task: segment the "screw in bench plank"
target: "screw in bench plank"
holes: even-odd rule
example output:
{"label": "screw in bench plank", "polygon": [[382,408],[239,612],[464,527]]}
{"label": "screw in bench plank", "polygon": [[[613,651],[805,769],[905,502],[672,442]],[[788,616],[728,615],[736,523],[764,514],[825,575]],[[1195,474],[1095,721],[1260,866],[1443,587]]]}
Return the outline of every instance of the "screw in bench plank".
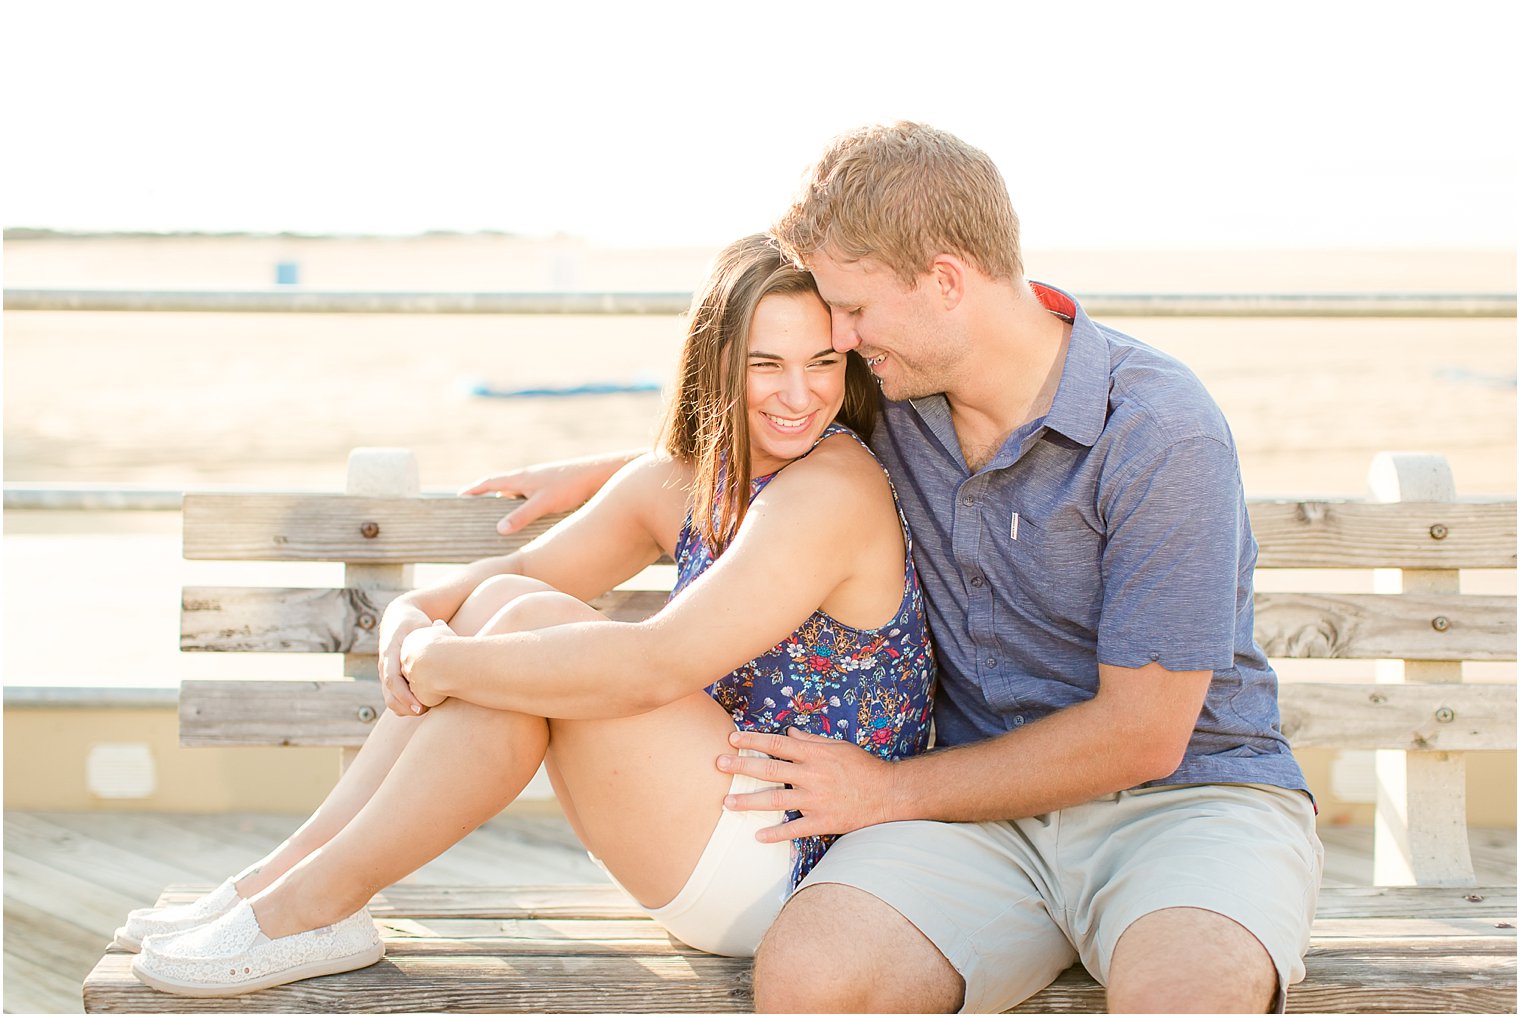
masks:
{"label": "screw in bench plank", "polygon": [[1431,623],[1433,628],[1439,632],[1444,632],[1448,630],[1450,626],[1449,620],[1444,616],[1436,616]]}
{"label": "screw in bench plank", "polygon": [[368,724],[373,722],[376,718],[377,714],[375,709],[370,706],[367,705],[359,707],[356,711],[357,719],[362,723]]}
{"label": "screw in bench plank", "polygon": [[360,526],[360,531],[363,537],[367,539],[375,539],[379,534],[380,528],[378,523],[371,521],[367,521]]}
{"label": "screw in bench plank", "polygon": [[1451,723],[1455,718],[1455,713],[1450,707],[1440,707],[1435,713],[1435,719],[1440,723]]}
{"label": "screw in bench plank", "polygon": [[1431,537],[1436,540],[1443,540],[1448,534],[1448,528],[1443,524],[1438,523],[1431,526],[1429,532]]}
{"label": "screw in bench plank", "polygon": [[370,613],[363,613],[358,616],[357,623],[360,628],[367,631],[373,629],[376,623],[376,619],[374,615]]}

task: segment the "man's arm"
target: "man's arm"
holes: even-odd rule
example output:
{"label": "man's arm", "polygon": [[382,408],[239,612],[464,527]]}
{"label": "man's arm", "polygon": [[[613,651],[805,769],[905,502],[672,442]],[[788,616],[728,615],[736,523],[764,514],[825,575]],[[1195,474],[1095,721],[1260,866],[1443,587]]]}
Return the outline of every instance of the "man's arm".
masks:
{"label": "man's arm", "polygon": [[1190,739],[1212,677],[1209,671],[1173,672],[1152,664],[1136,669],[1101,665],[1099,694],[1020,729],[990,739],[893,762],[884,761],[849,743],[795,732],[788,736],[735,732],[730,743],[775,757],[719,756],[717,768],[792,787],[729,797],[725,807],[740,810],[792,810],[803,818],[761,831],[757,839],[775,841],[814,834],[841,833],[876,823],[913,819],[968,821],[1017,818],[1049,812],[1169,775],[1176,769]]}
{"label": "man's arm", "polygon": [[620,469],[638,456],[641,451],[627,451],[589,456],[541,464],[482,479],[460,491],[460,495],[497,495],[526,498],[524,504],[502,518],[497,525],[498,534],[509,535],[546,514],[572,511],[587,501]]}

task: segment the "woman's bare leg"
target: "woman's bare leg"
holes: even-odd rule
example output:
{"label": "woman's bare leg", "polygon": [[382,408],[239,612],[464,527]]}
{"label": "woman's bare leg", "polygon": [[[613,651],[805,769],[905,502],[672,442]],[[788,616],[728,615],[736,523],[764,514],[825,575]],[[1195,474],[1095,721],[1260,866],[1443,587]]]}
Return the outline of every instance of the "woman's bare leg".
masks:
{"label": "woman's bare leg", "polygon": [[[238,878],[237,890],[244,899],[258,894],[331,839],[349,823],[372,798],[418,728],[420,717],[403,717],[384,710],[364,744],[318,809],[288,838]],[[461,636],[478,634],[514,599],[528,593],[551,589],[541,582],[518,576],[500,576],[486,581],[469,596],[450,620],[450,627]]]}
{"label": "woman's bare leg", "polygon": [[420,717],[415,731],[381,785],[350,821],[322,846],[314,851],[251,900],[262,931],[273,939],[342,920],[364,906],[374,894],[430,861],[512,801],[537,770],[548,740],[545,720],[449,700]]}
{"label": "woman's bare leg", "polygon": [[549,757],[561,789],[561,802],[573,802],[579,836],[632,896],[647,907],[660,907],[670,902],[685,885],[716,827],[732,777],[716,769],[716,756],[728,750],[734,724],[724,709],[702,691],[642,715],[604,720],[550,720]]}
{"label": "woman's bare leg", "polygon": [[[330,924],[358,911],[377,892],[428,862],[512,802],[536,771],[545,754],[549,729],[543,718],[482,707],[452,698],[409,722],[413,728],[400,751],[369,796],[327,841],[307,853],[253,897],[255,913],[265,934],[273,938]],[[485,620],[467,619],[482,635],[602,617],[587,605],[529,579],[530,586],[493,582],[482,585],[482,604],[509,592],[510,598]]]}
{"label": "woman's bare leg", "polygon": [[[450,700],[417,719],[416,730],[372,797],[337,834],[252,900],[264,934],[274,938],[333,923],[363,907],[374,894],[428,862],[509,803],[533,775],[549,744],[550,724],[544,719]],[[642,904],[663,905],[685,884],[716,823],[730,779],[713,765],[734,726],[724,711],[706,695],[699,693],[638,717],[599,721],[555,722],[555,762],[587,842]],[[512,601],[479,630],[484,634],[600,619],[591,608],[561,593],[533,593]]]}

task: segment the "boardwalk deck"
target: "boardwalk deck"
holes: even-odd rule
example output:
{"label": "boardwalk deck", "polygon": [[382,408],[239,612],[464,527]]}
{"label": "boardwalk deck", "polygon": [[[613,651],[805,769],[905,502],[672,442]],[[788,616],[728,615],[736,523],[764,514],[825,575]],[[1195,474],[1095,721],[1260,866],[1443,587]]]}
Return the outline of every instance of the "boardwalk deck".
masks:
{"label": "boardwalk deck", "polygon": [[[4,1012],[68,1013],[81,1011],[80,987],[126,910],[155,901],[166,884],[213,884],[276,844],[296,825],[293,817],[251,814],[207,815],[6,812],[4,854],[5,963]],[[509,814],[490,822],[405,882],[410,886],[605,883],[560,816]],[[1365,828],[1331,826],[1321,832],[1327,848],[1326,886],[1367,885],[1371,880],[1371,831]],[[1473,830],[1472,847],[1479,883],[1514,885],[1516,845],[1514,830]]]}

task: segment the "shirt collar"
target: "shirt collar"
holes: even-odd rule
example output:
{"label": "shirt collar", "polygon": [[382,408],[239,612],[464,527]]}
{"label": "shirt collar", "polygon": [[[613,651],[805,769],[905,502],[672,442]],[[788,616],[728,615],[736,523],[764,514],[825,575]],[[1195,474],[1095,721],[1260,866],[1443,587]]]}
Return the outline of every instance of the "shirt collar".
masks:
{"label": "shirt collar", "polygon": [[1058,388],[1044,422],[1045,426],[1085,446],[1091,447],[1098,439],[1106,422],[1109,392],[1109,362],[1107,341],[1079,304],[1068,293],[1047,285],[1031,281],[1032,288],[1047,309],[1071,321],[1071,335]]}
{"label": "shirt collar", "polygon": [[[1045,309],[1071,322],[1072,332],[1056,393],[1041,426],[1055,430],[1083,446],[1091,447],[1100,436],[1107,419],[1109,372],[1107,342],[1078,302],[1069,294],[1055,287],[1030,280],[1031,287]],[[947,448],[958,450],[946,398],[941,393],[910,401],[914,409]],[[1010,437],[1010,441],[1020,440],[1020,433],[1027,437],[1029,432],[1023,429]],[[1000,462],[1005,456],[999,455],[994,462]]]}

